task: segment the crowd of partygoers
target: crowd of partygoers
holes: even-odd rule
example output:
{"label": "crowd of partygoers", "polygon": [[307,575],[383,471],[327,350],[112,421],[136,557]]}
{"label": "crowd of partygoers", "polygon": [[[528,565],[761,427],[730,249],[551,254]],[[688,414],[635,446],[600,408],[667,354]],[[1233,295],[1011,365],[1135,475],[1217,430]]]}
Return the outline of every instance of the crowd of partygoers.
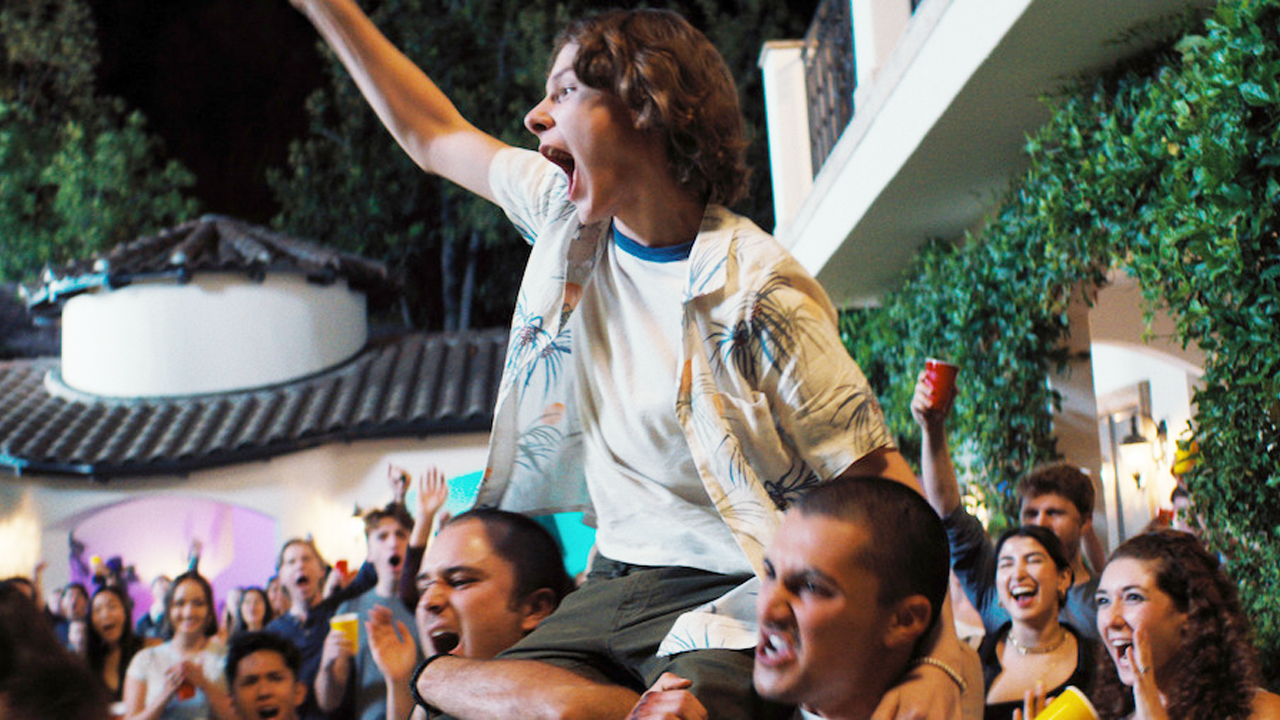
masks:
{"label": "crowd of partygoers", "polygon": [[[442,89],[385,38],[354,0],[292,0],[338,57],[392,136],[420,167],[496,204],[531,244],[494,417],[488,464],[472,511],[438,518],[449,484],[435,469],[417,476],[414,508],[397,501],[364,516],[368,557],[358,569],[329,564],[305,537],[281,545],[274,578],[219,599],[197,569],[153,581],[151,606],[134,608],[120,588],[68,586],[46,600],[37,578],[7,580],[0,591],[0,716],[8,718],[542,718],[874,718],[1033,718],[1053,699],[1086,697],[1101,718],[1280,718],[1280,699],[1260,687],[1256,649],[1234,585],[1193,533],[1159,528],[1128,539],[1106,557],[1093,528],[1094,482],[1064,462],[1035,469],[1017,483],[1021,525],[993,539],[963,505],[945,429],[955,391],[922,374],[911,407],[924,438],[919,475],[897,449],[871,387],[840,341],[834,307],[818,283],[769,234],[727,209],[745,192],[744,125],[730,71],[707,38],[676,13],[658,10],[613,11],[575,20],[556,39],[544,95],[524,117],[539,151],[515,148],[469,124]],[[529,516],[585,508],[596,531],[591,563],[581,583],[567,576],[557,540]],[[961,634],[955,615],[962,594],[978,632]]]}
{"label": "crowd of partygoers", "polygon": [[[1261,689],[1249,625],[1232,583],[1193,532],[1155,527],[1124,542],[1100,565],[1089,560],[1092,483],[1079,469],[1062,462],[1033,470],[1017,486],[1023,523],[992,540],[962,505],[945,453],[945,439],[935,437],[935,463],[924,463],[924,493],[883,478],[843,478],[819,485],[792,503],[767,550],[755,612],[758,630],[750,679],[762,702],[749,717],[869,717],[904,678],[922,667],[938,668],[960,691],[960,705],[941,717],[1029,718],[1071,686],[1090,699],[1100,717],[1276,717],[1280,699]],[[197,570],[151,581],[152,605],[136,608],[113,574],[89,588],[77,582],[42,594],[38,573],[0,583],[0,716],[18,718],[436,718],[437,712],[417,690],[418,673],[440,656],[491,661],[552,618],[585,628],[596,622],[575,605],[578,583],[567,574],[557,538],[536,521],[518,513],[482,508],[449,517],[441,511],[449,492],[444,476],[433,468],[417,478],[413,513],[399,500],[364,515],[368,554],[359,570],[327,564],[310,539],[291,539],[280,548],[276,576],[218,598]],[[646,689],[636,676],[618,679],[627,718],[713,718],[680,671],[667,668]],[[979,633],[965,639],[977,652],[954,666],[920,652],[939,623],[951,621],[947,591],[953,573],[966,598],[955,603],[978,616]],[[913,407],[928,437],[943,430],[944,409],[934,411],[928,380],[922,377]],[[485,680],[461,680],[457,692],[487,693]],[[457,717],[496,717],[463,711]]]}

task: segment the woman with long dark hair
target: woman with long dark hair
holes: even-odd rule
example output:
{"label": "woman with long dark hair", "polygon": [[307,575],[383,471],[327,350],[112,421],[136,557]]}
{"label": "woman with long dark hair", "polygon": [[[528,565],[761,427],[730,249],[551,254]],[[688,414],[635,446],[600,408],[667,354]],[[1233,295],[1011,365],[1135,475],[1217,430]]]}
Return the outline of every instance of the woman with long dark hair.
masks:
{"label": "woman with long dark hair", "polygon": [[996,544],[996,583],[1000,603],[1012,619],[985,638],[979,650],[986,690],[985,720],[1009,720],[1022,706],[1027,692],[1035,692],[1037,683],[1042,683],[1049,695],[1058,695],[1068,686],[1075,686],[1087,693],[1091,688],[1095,665],[1093,644],[1075,628],[1059,620],[1059,614],[1074,580],[1072,569],[1060,540],[1047,528],[1027,525],[1007,530]]}
{"label": "woman with long dark hair", "polygon": [[1103,572],[1097,591],[1098,627],[1106,653],[1101,655],[1098,682],[1093,698],[1103,719],[1130,718],[1134,720],[1190,719],[1253,720],[1280,718],[1280,697],[1260,689],[1256,652],[1248,619],[1242,609],[1234,583],[1222,572],[1218,560],[1191,534],[1170,530],[1161,530],[1133,537],[1116,549]]}
{"label": "woman with long dark hair", "polygon": [[103,684],[114,702],[122,702],[125,674],[130,662],[136,653],[144,647],[144,640],[134,634],[131,619],[131,601],[121,590],[113,586],[103,586],[94,593],[90,603],[90,619],[87,643],[87,657],[90,667]]}
{"label": "woman with long dark hair", "polygon": [[230,637],[234,637],[245,632],[262,630],[273,620],[274,616],[267,592],[263,588],[255,587],[242,588],[235,622],[231,629]]}
{"label": "woman with long dark hair", "polygon": [[215,638],[218,629],[212,590],[207,580],[193,571],[174,578],[166,600],[166,624],[172,628],[171,641],[139,651],[133,659],[126,674],[124,697],[128,720],[153,720],[176,718],[187,720],[230,719],[233,715],[230,697],[226,689],[223,668],[225,649]]}

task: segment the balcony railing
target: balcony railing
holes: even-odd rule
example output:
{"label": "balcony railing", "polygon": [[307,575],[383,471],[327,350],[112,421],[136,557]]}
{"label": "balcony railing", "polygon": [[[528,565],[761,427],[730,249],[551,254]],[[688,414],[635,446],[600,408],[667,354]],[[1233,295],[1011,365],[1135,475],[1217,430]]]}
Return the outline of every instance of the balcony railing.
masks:
{"label": "balcony railing", "polygon": [[812,170],[817,174],[852,118],[853,112],[853,97],[856,86],[855,61],[850,0],[822,0],[806,34],[803,53],[809,109]]}

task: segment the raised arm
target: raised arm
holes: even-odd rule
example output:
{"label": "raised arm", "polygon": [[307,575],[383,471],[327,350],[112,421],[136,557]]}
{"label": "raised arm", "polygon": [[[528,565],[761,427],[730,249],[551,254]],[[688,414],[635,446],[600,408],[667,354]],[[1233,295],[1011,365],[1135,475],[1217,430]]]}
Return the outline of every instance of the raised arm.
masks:
{"label": "raised arm", "polygon": [[960,505],[961,501],[957,478],[950,454],[944,423],[954,401],[954,390],[937,408],[933,408],[934,390],[923,370],[919,375],[911,405],[911,413],[922,429],[921,474],[925,497],[940,517],[946,518]]}
{"label": "raised arm", "polygon": [[[437,466],[432,466],[415,480],[417,491],[417,512],[414,525],[411,531],[406,553],[398,582],[398,595],[410,612],[415,609],[419,598],[416,577],[432,533],[433,527],[444,522],[445,518],[439,511],[448,499],[448,485],[444,475]],[[401,468],[391,465],[390,472],[408,474]]]}
{"label": "raised arm", "polygon": [[488,170],[494,154],[505,145],[501,141],[479,130],[464,119],[449,99],[425,74],[387,40],[353,0],[290,0],[308,18],[328,45],[333,49],[367,100],[398,143],[421,168],[444,177],[488,199],[493,200],[488,178]]}

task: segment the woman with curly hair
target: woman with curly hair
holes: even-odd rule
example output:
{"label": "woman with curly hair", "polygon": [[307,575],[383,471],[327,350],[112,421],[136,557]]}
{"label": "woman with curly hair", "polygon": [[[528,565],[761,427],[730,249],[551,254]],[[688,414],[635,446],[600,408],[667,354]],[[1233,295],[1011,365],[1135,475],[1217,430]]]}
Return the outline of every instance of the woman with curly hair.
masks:
{"label": "woman with curly hair", "polygon": [[1280,697],[1259,688],[1257,660],[1249,622],[1240,605],[1235,584],[1221,571],[1218,561],[1193,535],[1169,529],[1132,537],[1114,552],[1102,575],[1097,592],[1098,628],[1115,673],[1101,656],[1094,701],[1102,717],[1147,720],[1212,718],[1216,720],[1257,720],[1280,717]]}

